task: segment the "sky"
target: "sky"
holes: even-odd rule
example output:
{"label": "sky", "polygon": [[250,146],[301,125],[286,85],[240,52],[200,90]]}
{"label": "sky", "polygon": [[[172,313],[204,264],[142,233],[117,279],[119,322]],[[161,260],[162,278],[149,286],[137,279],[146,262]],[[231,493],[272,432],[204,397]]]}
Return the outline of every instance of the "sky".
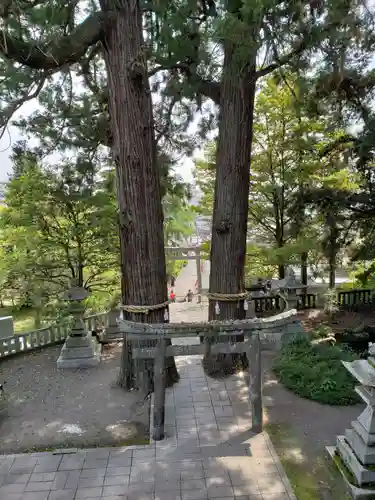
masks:
{"label": "sky", "polygon": [[[12,169],[10,158],[12,151],[12,145],[23,138],[18,128],[10,126],[4,135],[0,140],[0,182],[4,182],[7,180],[8,176]],[[201,157],[203,153],[201,150],[197,150],[193,159],[189,158],[184,158],[176,168],[176,173],[180,174],[186,182],[193,182],[193,177],[192,173],[194,166],[194,158]],[[24,104],[20,111],[15,114],[14,118],[19,118],[22,116],[27,116],[34,112],[38,107],[38,103],[35,98],[34,100]],[[55,158],[58,162],[58,157]]]}

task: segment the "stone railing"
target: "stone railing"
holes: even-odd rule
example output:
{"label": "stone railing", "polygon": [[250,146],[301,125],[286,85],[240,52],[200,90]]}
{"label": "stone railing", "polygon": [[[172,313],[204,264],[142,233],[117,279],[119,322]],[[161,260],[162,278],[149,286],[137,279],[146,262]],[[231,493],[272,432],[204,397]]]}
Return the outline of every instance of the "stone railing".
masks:
{"label": "stone railing", "polygon": [[91,332],[99,332],[103,330],[107,325],[108,319],[108,312],[101,312],[103,313],[98,313],[90,315],[84,317],[83,320],[88,331]]}
{"label": "stone railing", "polygon": [[[71,321],[68,319],[61,323],[48,326],[34,331],[18,334],[0,339],[0,359],[20,353],[31,351],[45,347],[63,343],[69,334],[71,325]],[[84,316],[84,322],[86,327],[89,332],[96,331],[101,331],[106,325],[107,312]]]}
{"label": "stone railing", "polygon": [[45,327],[41,329],[25,333],[18,334],[0,339],[0,358],[8,357],[18,353],[26,352],[64,342],[70,331],[70,322],[66,320],[66,322]]}

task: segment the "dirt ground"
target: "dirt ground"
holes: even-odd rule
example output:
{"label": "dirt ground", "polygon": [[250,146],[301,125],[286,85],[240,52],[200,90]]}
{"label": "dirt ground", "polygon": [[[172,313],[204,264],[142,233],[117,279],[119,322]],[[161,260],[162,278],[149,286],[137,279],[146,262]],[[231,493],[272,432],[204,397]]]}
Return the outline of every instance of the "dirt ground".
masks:
{"label": "dirt ground", "polygon": [[0,365],[0,382],[6,381],[5,390],[9,396],[8,409],[0,413],[0,453],[19,452],[27,450],[69,447],[81,447],[135,444],[144,444],[149,432],[149,400],[144,401],[138,392],[128,392],[113,386],[116,380],[121,348],[118,344],[104,349],[100,365],[92,369],[57,371],[56,363],[62,346],[51,347],[35,352],[3,360]]}
{"label": "dirt ground", "polygon": [[275,354],[266,351],[263,355],[264,383],[264,402],[267,426],[270,436],[291,481],[293,484],[293,476],[298,474],[298,468],[304,480],[301,484],[301,478],[296,478],[302,491],[295,491],[299,500],[331,499],[336,500],[345,498],[343,483],[328,457],[325,449],[326,445],[335,445],[336,436],[343,434],[350,424],[361,412],[364,406],[358,405],[345,407],[322,405],[313,401],[303,399],[283,387],[277,380],[272,370],[272,366]]}

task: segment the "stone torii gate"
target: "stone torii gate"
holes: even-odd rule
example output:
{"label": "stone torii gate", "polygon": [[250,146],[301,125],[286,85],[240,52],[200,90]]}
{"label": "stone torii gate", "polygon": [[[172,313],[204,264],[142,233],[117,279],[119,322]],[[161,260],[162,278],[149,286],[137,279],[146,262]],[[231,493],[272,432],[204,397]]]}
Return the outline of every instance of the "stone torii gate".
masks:
{"label": "stone torii gate", "polygon": [[197,284],[197,293],[198,291],[197,302],[200,303],[201,301],[202,285],[202,272],[201,249],[199,245],[195,247],[165,247],[165,251],[166,257],[170,260],[196,260]]}

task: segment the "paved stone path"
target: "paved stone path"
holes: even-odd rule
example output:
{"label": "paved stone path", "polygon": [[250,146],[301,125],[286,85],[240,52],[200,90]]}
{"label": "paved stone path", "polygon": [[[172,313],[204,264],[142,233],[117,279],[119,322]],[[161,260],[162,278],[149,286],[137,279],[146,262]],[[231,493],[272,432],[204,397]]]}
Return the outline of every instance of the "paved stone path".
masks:
{"label": "paved stone path", "polygon": [[168,391],[166,405],[166,439],[148,446],[83,450],[70,454],[38,453],[0,457],[0,500],[73,500],[78,499],[139,500],[295,500],[281,465],[266,434],[253,435],[249,429],[251,417],[247,401],[248,393],[245,377],[235,376],[219,381],[205,377],[201,365],[199,356],[177,358],[181,381]]}
{"label": "paved stone path", "polygon": [[[205,376],[201,364],[200,356],[175,358],[181,378],[179,383],[167,391],[166,406],[166,439],[146,446],[118,448],[100,448],[88,450],[74,450],[70,453],[35,453],[0,457],[0,500],[159,500],[295,500],[291,487],[266,433],[254,435],[250,431],[251,415],[248,403],[247,377],[239,375],[223,380],[215,380]],[[200,321],[207,313],[207,308],[196,304],[180,304],[185,309],[177,314],[180,322],[182,312],[192,321]],[[184,339],[190,343],[198,342],[198,339]]]}

